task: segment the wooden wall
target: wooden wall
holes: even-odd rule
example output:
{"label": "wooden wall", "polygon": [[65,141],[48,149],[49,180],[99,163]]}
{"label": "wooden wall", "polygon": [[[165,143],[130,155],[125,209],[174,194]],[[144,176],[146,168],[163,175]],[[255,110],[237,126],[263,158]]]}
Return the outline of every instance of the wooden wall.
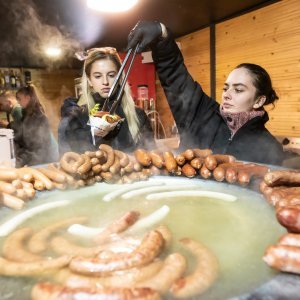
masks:
{"label": "wooden wall", "polygon": [[[274,87],[280,98],[276,105],[275,109],[268,108],[270,119],[268,123],[268,129],[276,136],[300,137],[300,4],[299,0],[284,0],[216,25],[216,98],[220,100],[223,84],[229,72],[238,64],[244,62],[250,62],[260,64],[270,73]],[[196,80],[200,82],[205,92],[210,95],[210,68],[209,29],[207,28],[179,38],[187,67]],[[157,83],[158,96],[158,110],[161,115],[164,124],[170,124],[173,120],[162,91]]]}
{"label": "wooden wall", "polygon": [[63,102],[67,97],[75,95],[74,80],[78,76],[79,70],[50,70],[34,69],[30,69],[31,73],[32,81],[37,91],[37,93],[42,104],[46,111],[47,116],[51,125],[51,127],[55,137],[57,137],[57,132],[58,126],[60,119],[60,108]]}
{"label": "wooden wall", "polygon": [[264,67],[269,73],[272,79],[273,85],[280,98],[273,110],[269,107],[270,120],[267,124],[268,129],[276,136],[289,136],[300,137],[300,4],[299,0],[285,0],[219,24],[216,27],[216,91],[217,99],[221,99],[221,94],[224,81],[228,73],[238,64],[244,62],[249,62],[258,64]]}

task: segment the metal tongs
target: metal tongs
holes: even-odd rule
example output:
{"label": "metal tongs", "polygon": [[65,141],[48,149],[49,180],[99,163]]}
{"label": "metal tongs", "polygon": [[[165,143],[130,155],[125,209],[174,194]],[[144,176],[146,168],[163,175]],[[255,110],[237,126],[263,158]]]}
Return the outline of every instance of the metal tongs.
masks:
{"label": "metal tongs", "polygon": [[111,115],[115,114],[116,110],[119,106],[122,100],[122,96],[125,85],[130,71],[134,61],[139,45],[139,42],[134,49],[132,48],[129,49],[123,62],[112,85],[112,86],[106,99],[101,110],[102,111],[107,111],[108,107],[108,104],[111,99],[111,97],[113,94],[121,76],[123,71],[132,52],[133,50],[133,53],[126,73],[121,83],[121,86],[116,99],[113,103],[111,109],[110,107],[109,114],[112,114]]}

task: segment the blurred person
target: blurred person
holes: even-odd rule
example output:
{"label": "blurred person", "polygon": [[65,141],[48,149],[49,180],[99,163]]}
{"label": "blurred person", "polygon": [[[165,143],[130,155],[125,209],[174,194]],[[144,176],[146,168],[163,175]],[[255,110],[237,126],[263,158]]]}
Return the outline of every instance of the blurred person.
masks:
{"label": "blurred person", "polygon": [[250,63],[239,64],[228,76],[224,84],[221,104],[207,95],[202,89],[200,84],[193,79],[186,68],[182,54],[174,40],[171,31],[162,24],[156,21],[139,21],[128,36],[128,48],[134,47],[140,42],[138,53],[147,48],[151,48],[154,63],[179,131],[181,141],[179,146],[195,148],[211,148],[213,153],[234,155],[238,160],[250,161],[260,163],[280,165],[286,157],[282,146],[270,132],[266,129],[265,125],[269,118],[264,106],[274,104],[278,97],[272,86],[271,78],[264,68],[258,65]]}
{"label": "blurred person", "polygon": [[[92,130],[90,123],[90,116],[92,111],[94,113],[101,110],[116,76],[121,66],[121,60],[115,48],[107,47],[90,49],[85,53],[81,53],[81,59],[84,60],[83,72],[81,80],[82,94],[79,99],[71,97],[66,99],[61,108],[61,120],[58,131],[58,139],[60,156],[67,151],[74,151],[80,153],[97,150],[100,144],[108,144],[114,148],[127,152],[131,152],[139,147],[147,148],[154,144],[154,135],[152,131],[151,124],[143,110],[135,106],[128,83],[126,83],[122,96],[121,105],[117,108],[116,113],[123,121],[119,122],[114,129],[104,136]],[[108,112],[120,88],[120,83],[119,83],[108,104]],[[123,73],[120,80],[121,81],[124,75]]]}
{"label": "blurred person", "polygon": [[12,130],[14,128],[14,140],[16,153],[16,163],[17,167],[21,167],[25,165],[29,166],[57,161],[58,159],[58,148],[57,143],[51,131],[48,119],[42,106],[32,85],[28,85],[19,89],[16,94],[16,97],[18,102],[22,108],[22,116],[21,120],[13,122]]}
{"label": "blurred person", "polygon": [[16,97],[14,93],[10,91],[5,91],[0,94],[0,112],[5,112],[6,114],[6,120],[1,120],[0,123],[0,127],[5,128],[10,128],[11,126],[11,122],[15,121],[13,120],[19,121],[22,117],[22,108],[18,103]]}

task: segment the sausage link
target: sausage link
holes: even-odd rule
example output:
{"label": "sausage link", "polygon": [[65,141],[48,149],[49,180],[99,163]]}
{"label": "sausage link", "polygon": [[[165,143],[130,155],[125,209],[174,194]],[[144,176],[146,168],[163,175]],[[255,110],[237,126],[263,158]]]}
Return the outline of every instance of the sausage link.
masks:
{"label": "sausage link", "polygon": [[196,171],[189,163],[185,163],[183,167],[181,169],[182,173],[187,177],[191,178],[196,176],[197,172]]}
{"label": "sausage link", "polygon": [[212,150],[210,149],[203,149],[195,148],[197,149],[193,149],[195,156],[196,157],[202,158],[206,158],[208,156],[213,154]]}
{"label": "sausage link", "polygon": [[206,179],[210,178],[212,174],[210,170],[207,168],[205,164],[204,163],[200,170],[200,173],[201,177],[205,178]]}
{"label": "sausage link", "polygon": [[106,162],[103,164],[102,165],[102,170],[105,172],[107,172],[112,164],[113,164],[115,157],[114,151],[112,147],[108,145],[104,144],[101,144],[99,147],[99,149],[105,152],[107,156]]}
{"label": "sausage link", "polygon": [[175,156],[175,159],[176,161],[179,166],[183,166],[185,164],[186,160],[185,156],[183,154],[179,154]]}
{"label": "sausage link", "polygon": [[50,179],[55,182],[61,183],[65,183],[66,181],[67,180],[65,175],[56,171],[50,169],[44,168],[38,168],[38,170]]}
{"label": "sausage link", "polygon": [[225,177],[225,169],[221,166],[217,166],[213,171],[213,176],[215,180],[220,182],[224,181]]}
{"label": "sausage link", "polygon": [[300,185],[300,171],[298,170],[276,170],[278,171],[273,171],[266,174],[265,173],[264,180],[268,186],[288,185],[294,184],[295,185]]}
{"label": "sausage link", "polygon": [[296,233],[300,233],[300,206],[294,206],[292,207],[282,207],[277,209],[276,212],[276,217],[279,223],[286,228],[289,232]]}
{"label": "sausage link", "polygon": [[191,161],[194,157],[195,159],[195,155],[193,149],[186,149],[182,154],[188,162],[189,161]]}
{"label": "sausage link", "polygon": [[13,195],[16,194],[16,187],[10,183],[4,181],[0,181],[0,192],[2,192]]}
{"label": "sausage link", "polygon": [[163,153],[163,157],[165,162],[165,166],[168,172],[174,174],[176,171],[178,166],[173,154],[171,151],[166,151],[164,152]]}
{"label": "sausage link", "polygon": [[197,170],[199,170],[201,167],[203,163],[203,159],[198,157],[195,158],[190,161],[191,166]]}
{"label": "sausage link", "polygon": [[129,162],[129,158],[127,154],[125,152],[118,150],[114,150],[115,154],[119,159],[120,163],[120,166],[123,167],[127,166]]}
{"label": "sausage link", "polygon": [[142,149],[138,149],[134,151],[134,155],[136,159],[142,166],[146,166],[146,167],[150,166],[152,162],[151,157],[146,150]]}
{"label": "sausage link", "polygon": [[150,151],[149,154],[151,158],[152,163],[154,166],[158,168],[162,168],[164,165],[164,160],[162,155],[156,151]]}
{"label": "sausage link", "polygon": [[25,203],[23,200],[12,195],[8,194],[2,192],[2,194],[0,191],[0,200],[1,204],[2,204],[8,207],[13,209],[18,210],[22,209],[24,207]]}
{"label": "sausage link", "polygon": [[81,157],[82,157],[84,161],[77,169],[77,173],[81,175],[88,173],[89,171],[92,167],[91,160],[89,156],[85,154],[82,154]]}

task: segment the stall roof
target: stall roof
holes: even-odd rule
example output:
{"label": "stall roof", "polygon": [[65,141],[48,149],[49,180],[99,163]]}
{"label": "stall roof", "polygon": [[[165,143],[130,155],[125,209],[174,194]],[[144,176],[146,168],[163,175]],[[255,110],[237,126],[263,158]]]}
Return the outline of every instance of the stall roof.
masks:
{"label": "stall roof", "polygon": [[[86,0],[0,0],[0,38],[1,44],[0,67],[42,67],[46,66],[67,67],[73,67],[78,65],[74,57],[74,52],[79,49],[87,49],[91,47],[112,46],[121,51],[126,47],[127,36],[130,30],[138,20],[158,20],[166,24],[173,32],[176,38],[191,33],[197,30],[233,17],[270,4],[277,1],[249,0],[142,0],[131,11],[116,14],[102,13],[91,10],[86,5]],[[45,58],[42,50],[49,44],[61,45],[64,50],[63,59],[53,62]]]}

